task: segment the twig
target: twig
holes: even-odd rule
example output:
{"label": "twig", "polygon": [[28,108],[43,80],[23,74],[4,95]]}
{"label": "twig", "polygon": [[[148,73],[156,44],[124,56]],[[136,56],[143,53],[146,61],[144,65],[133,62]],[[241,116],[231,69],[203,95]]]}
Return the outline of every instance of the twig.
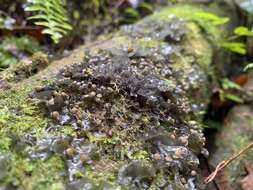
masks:
{"label": "twig", "polygon": [[206,184],[211,182],[212,181],[213,181],[217,174],[219,172],[223,169],[233,161],[243,154],[247,152],[249,149],[253,147],[253,140],[252,142],[247,145],[247,146],[242,149],[236,154],[226,160],[221,161],[216,167],[215,171],[214,171],[204,180]]}

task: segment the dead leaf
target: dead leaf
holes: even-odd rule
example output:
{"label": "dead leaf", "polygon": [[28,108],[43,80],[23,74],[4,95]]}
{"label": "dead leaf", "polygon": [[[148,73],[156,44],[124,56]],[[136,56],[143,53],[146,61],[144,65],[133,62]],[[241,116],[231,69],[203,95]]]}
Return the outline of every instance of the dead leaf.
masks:
{"label": "dead leaf", "polygon": [[235,83],[241,86],[243,86],[245,83],[246,85],[246,83],[248,80],[248,75],[244,73],[242,74],[241,74],[237,77],[236,78],[234,81]]}

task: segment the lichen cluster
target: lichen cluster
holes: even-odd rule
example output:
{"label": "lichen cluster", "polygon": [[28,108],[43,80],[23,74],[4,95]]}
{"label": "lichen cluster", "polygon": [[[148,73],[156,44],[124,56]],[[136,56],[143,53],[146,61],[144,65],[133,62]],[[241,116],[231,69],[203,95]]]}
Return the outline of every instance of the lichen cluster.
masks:
{"label": "lichen cluster", "polygon": [[[83,176],[87,178],[87,173],[95,175],[90,180],[95,180],[98,184],[93,184],[94,188],[98,188],[99,181],[103,181],[108,178],[113,185],[134,188],[146,189],[151,187],[160,188],[189,188],[194,189],[197,181],[196,171],[199,163],[196,155],[203,152],[204,139],[199,126],[186,118],[194,118],[193,110],[199,105],[192,105],[186,95],[189,89],[196,89],[195,85],[203,82],[202,77],[194,78],[194,83],[191,83],[191,75],[183,76],[189,81],[176,80],[181,70],[173,69],[171,61],[172,56],[177,56],[174,51],[164,52],[161,47],[145,48],[137,44],[131,47],[114,48],[107,50],[100,50],[95,53],[87,51],[83,62],[74,64],[63,69],[58,75],[57,82],[37,88],[30,94],[32,99],[39,99],[39,105],[47,110],[49,115],[55,121],[50,125],[50,130],[56,130],[67,124],[75,131],[75,138],[63,140],[65,147],[60,149],[60,153],[67,159],[67,172],[69,180],[69,185],[73,188],[84,186],[88,184],[81,181]],[[169,22],[154,23],[152,27],[159,39],[170,40],[175,40],[175,44],[166,43],[162,44],[172,49],[176,46],[180,54],[179,43],[186,31],[182,20],[178,21],[172,16]],[[44,159],[45,153],[49,150],[55,153],[59,151],[54,149],[55,143],[48,142],[46,152],[33,150],[32,156],[36,158]],[[127,31],[136,35],[128,37],[134,39],[138,34],[135,30],[143,27],[136,25],[139,27],[128,28]],[[151,20],[141,23],[145,26],[152,24]],[[156,175],[162,174],[159,180],[154,183]],[[103,170],[105,162],[110,164]],[[155,33],[148,32],[147,38]]]}

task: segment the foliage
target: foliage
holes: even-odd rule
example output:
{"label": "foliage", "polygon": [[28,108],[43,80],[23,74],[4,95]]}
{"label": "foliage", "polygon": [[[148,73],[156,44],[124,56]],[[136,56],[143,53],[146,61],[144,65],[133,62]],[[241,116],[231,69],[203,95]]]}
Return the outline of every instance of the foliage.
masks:
{"label": "foliage", "polygon": [[235,28],[234,33],[235,34],[239,36],[248,36],[252,37],[253,35],[253,31],[249,30],[247,27],[241,26],[239,26]]}
{"label": "foliage", "polygon": [[249,63],[249,65],[248,63],[244,69],[244,71],[248,71],[248,70],[253,68],[253,63]]}
{"label": "foliage", "polygon": [[7,37],[3,39],[1,44],[0,45],[0,68],[4,68],[9,67],[9,66],[18,62],[18,59],[25,58],[23,57],[28,56],[36,52],[41,50],[41,48],[37,41],[36,41],[32,38],[25,36],[19,38],[17,37]]}
{"label": "foliage", "polygon": [[235,89],[240,90],[241,88],[241,86],[228,79],[224,78],[226,79],[222,79],[221,84],[223,89],[227,90],[230,89]]}
{"label": "foliage", "polygon": [[30,16],[29,19],[36,20],[35,23],[37,25],[45,27],[45,28],[42,33],[47,34],[49,34],[55,43],[58,43],[61,38],[68,33],[68,31],[72,30],[72,28],[69,22],[67,15],[67,11],[65,8],[66,2],[63,0],[28,0],[29,3],[25,10],[27,11],[36,12],[35,16]]}
{"label": "foliage", "polygon": [[17,61],[15,58],[3,49],[0,49],[0,68],[2,69],[8,67],[8,66],[16,63]]}
{"label": "foliage", "polygon": [[130,8],[126,8],[124,12],[124,18],[123,16],[122,20],[127,23],[132,23],[136,21],[136,20],[140,18],[140,13],[135,8],[129,7]]}
{"label": "foliage", "polygon": [[226,24],[229,20],[229,18],[225,17],[220,17],[212,13],[208,12],[199,12],[195,13],[195,16],[203,20],[211,22],[214,25],[219,25]]}
{"label": "foliage", "polygon": [[122,16],[121,21],[123,23],[133,23],[135,22],[143,16],[141,13],[141,12],[145,12],[152,13],[153,9],[153,8],[150,3],[145,2],[141,2],[137,7],[129,7],[125,8],[125,9]]}
{"label": "foliage", "polygon": [[239,97],[239,96],[232,92],[231,91],[231,90],[235,90],[239,91],[241,90],[241,86],[228,79],[222,79],[221,82],[221,87],[223,87],[219,90],[220,98],[223,102],[225,99],[230,100],[237,103],[243,103],[243,99]]}
{"label": "foliage", "polygon": [[[242,42],[234,41],[237,39],[241,37],[253,36],[253,32],[246,27],[242,26],[239,26],[235,28],[233,32],[233,36],[227,39],[221,41],[217,41],[217,42],[221,48],[222,47],[232,52],[240,54],[245,55],[247,51],[246,50],[246,44]],[[208,22],[212,24],[213,25],[217,26],[226,24],[229,20],[229,18],[225,17],[220,17],[212,13],[208,12],[198,12],[194,14],[194,17],[198,19],[200,23],[201,22]]]}
{"label": "foliage", "polygon": [[243,55],[247,54],[246,45],[244,42],[240,42],[234,41],[237,39],[241,37],[252,37],[253,35],[253,31],[249,30],[247,27],[241,26],[239,26],[235,28],[233,32],[234,34],[233,36],[223,42],[220,43],[221,47],[223,47],[232,52],[237,53]]}
{"label": "foliage", "polygon": [[[194,13],[193,13],[192,17],[193,21],[197,22],[203,28],[204,32],[206,32],[208,38],[210,38],[214,43],[219,44],[221,37],[217,32],[217,27],[219,27],[221,25],[226,24],[229,20],[229,18],[225,17],[221,17],[210,12],[202,11],[198,11]],[[204,25],[206,27],[203,27]]]}
{"label": "foliage", "polygon": [[[241,26],[239,26],[235,28],[233,32],[234,35],[231,37],[222,41],[218,42],[220,46],[232,52],[244,55],[247,53],[246,48],[246,44],[242,42],[234,41],[237,39],[241,37],[252,37],[253,35],[253,31],[249,30],[247,27]],[[225,17],[220,17],[212,13],[206,12],[198,12],[194,14],[194,17],[201,19],[201,22],[206,21],[204,22],[209,22],[213,25],[217,25],[215,26],[226,24],[229,20],[229,18]]]}
{"label": "foliage", "polygon": [[221,47],[225,48],[230,51],[236,53],[244,55],[246,54],[246,45],[245,43],[237,42],[223,42],[219,45],[221,45]]}

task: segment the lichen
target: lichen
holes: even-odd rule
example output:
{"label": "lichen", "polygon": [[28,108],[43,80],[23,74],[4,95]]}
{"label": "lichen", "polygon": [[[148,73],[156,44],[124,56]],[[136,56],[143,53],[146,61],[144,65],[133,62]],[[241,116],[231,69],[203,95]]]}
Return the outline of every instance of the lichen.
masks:
{"label": "lichen", "polygon": [[57,190],[59,189],[63,189],[63,176],[59,176],[59,173],[63,172],[65,167],[62,159],[56,155],[45,162],[40,160],[34,161],[28,159],[25,152],[25,149],[42,136],[47,126],[49,121],[38,108],[27,101],[28,94],[35,86],[30,86],[22,87],[24,86],[7,91],[1,91],[0,94],[0,150],[1,155],[9,156],[8,169],[7,174],[1,177],[1,185],[8,186],[21,187],[27,189],[48,189],[48,188]]}
{"label": "lichen", "polygon": [[212,51],[206,51],[209,47],[210,40],[204,38],[199,24],[182,16],[183,12],[198,10],[191,6],[180,6],[176,9],[186,9],[187,11],[178,11],[173,7],[155,14],[132,26],[123,27],[110,42],[99,43],[99,48],[94,47],[85,50],[85,56],[83,61],[69,65],[58,72],[57,76],[51,76],[57,80],[38,82],[32,81],[31,86],[24,85],[0,93],[0,123],[1,127],[0,152],[4,155],[11,157],[9,167],[2,171],[12,171],[1,180],[4,187],[9,185],[21,187],[25,189],[48,189],[49,187],[57,189],[80,189],[86,187],[93,189],[113,188],[118,189],[161,189],[165,188],[176,189],[191,189],[198,188],[201,183],[196,172],[199,162],[197,155],[205,152],[204,145],[204,140],[199,121],[201,117],[197,114],[204,110],[208,99],[207,86],[212,86],[206,74],[211,63]]}
{"label": "lichen", "polygon": [[[196,13],[203,12],[203,11],[210,12],[214,14],[216,14],[216,10],[215,12],[214,9],[209,9],[201,5],[197,6],[193,6],[189,4],[184,4],[186,5],[176,5],[167,9],[167,11],[165,10],[161,12],[156,12],[158,13],[153,14],[152,18],[161,20],[165,19],[164,20],[168,19],[168,17],[172,15],[176,15],[177,17],[182,18],[189,22],[194,22],[198,24],[204,31],[205,32],[211,36],[207,36],[207,37],[211,37],[211,39],[217,39],[221,38],[221,35],[219,35],[222,29],[220,28],[205,20],[201,19],[197,16],[196,17]],[[218,10],[217,6],[216,9]],[[181,10],[183,9],[184,11]]]}
{"label": "lichen", "polygon": [[[141,58],[131,50],[113,49],[108,51],[102,50],[96,53],[86,52],[86,56],[83,62],[72,65],[60,71],[57,81],[51,86],[43,86],[34,90],[31,94],[31,98],[41,100],[54,120],[56,125],[68,124],[77,131],[79,138],[78,144],[74,143],[77,139],[72,141],[71,150],[66,151],[71,155],[67,159],[70,183],[75,183],[77,171],[86,177],[88,174],[79,162],[84,154],[86,162],[94,166],[92,174],[97,174],[97,180],[104,181],[98,176],[106,177],[105,173],[96,169],[96,163],[105,160],[111,164],[112,169],[116,166],[119,177],[117,184],[126,185],[130,187],[148,188],[152,182],[154,175],[141,177],[143,170],[148,170],[142,164],[148,162],[152,170],[157,172],[164,167],[172,167],[175,173],[168,174],[172,179],[177,175],[182,177],[176,170],[187,173],[197,168],[199,163],[195,153],[200,153],[203,148],[203,137],[195,126],[189,127],[182,118],[187,114],[191,114],[191,109],[184,98],[185,89],[179,85],[181,81],[172,81],[173,72],[168,65],[158,66],[163,63],[158,61],[151,56]],[[97,153],[95,157],[90,153],[78,148],[82,146],[90,146],[95,148]],[[187,187],[192,179],[187,177],[185,182],[176,181],[172,183],[180,183],[182,187]],[[128,163],[137,163],[136,168],[130,169]],[[130,170],[131,172],[123,175],[126,171]],[[170,128],[169,132],[165,128]],[[178,129],[175,124],[180,126]]]}

